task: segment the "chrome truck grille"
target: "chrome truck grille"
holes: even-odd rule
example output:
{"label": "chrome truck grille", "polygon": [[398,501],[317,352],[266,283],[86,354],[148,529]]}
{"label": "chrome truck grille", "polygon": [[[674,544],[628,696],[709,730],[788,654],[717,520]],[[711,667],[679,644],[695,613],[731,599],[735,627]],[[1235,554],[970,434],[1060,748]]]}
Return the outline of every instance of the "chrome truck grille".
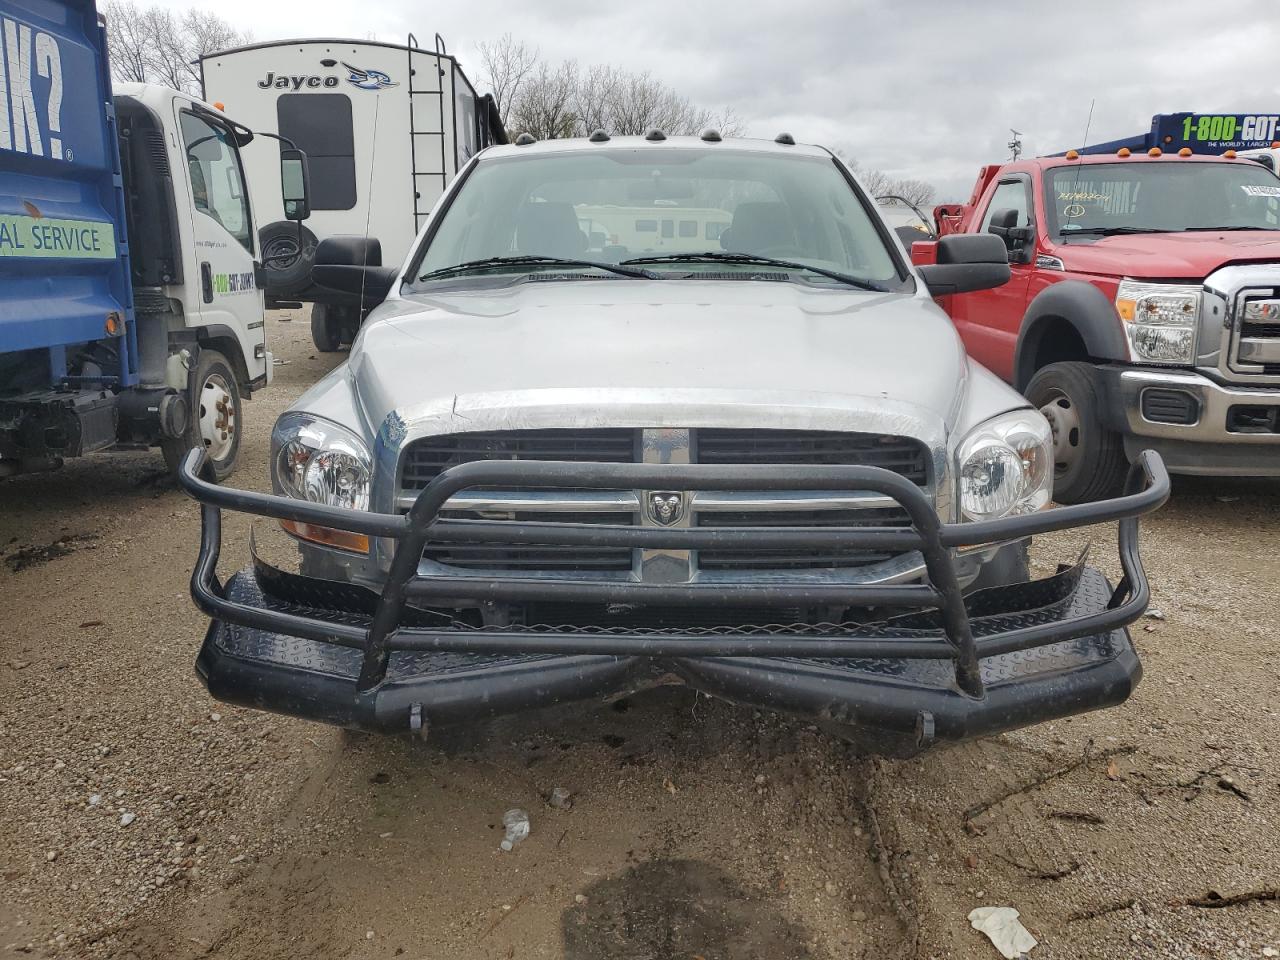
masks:
{"label": "chrome truck grille", "polygon": [[1221,330],[1221,341],[1212,345],[1218,349],[1216,364],[1222,380],[1232,383],[1273,387],[1280,383],[1280,263],[1250,263],[1225,266],[1212,274],[1205,281],[1207,300],[1204,331]]}
{"label": "chrome truck grille", "polygon": [[[448,466],[476,460],[510,460],[799,465],[867,465],[889,469],[925,489],[929,484],[929,450],[916,439],[885,435],[820,431],[719,428],[690,430],[656,429],[538,430],[468,433],[421,439],[407,446],[401,459],[398,505],[405,512],[419,491]],[[885,497],[855,491],[842,495],[801,491],[760,493],[655,491],[517,490],[472,490],[451,499],[441,516],[458,519],[534,520],[585,523],[712,527],[823,526],[910,527],[905,510]],[[856,548],[821,552],[716,550],[684,554],[613,547],[590,548],[511,543],[454,543],[428,546],[423,559],[450,568],[551,576],[562,575],[631,576],[668,581],[750,575],[852,570],[893,560],[892,554]]]}

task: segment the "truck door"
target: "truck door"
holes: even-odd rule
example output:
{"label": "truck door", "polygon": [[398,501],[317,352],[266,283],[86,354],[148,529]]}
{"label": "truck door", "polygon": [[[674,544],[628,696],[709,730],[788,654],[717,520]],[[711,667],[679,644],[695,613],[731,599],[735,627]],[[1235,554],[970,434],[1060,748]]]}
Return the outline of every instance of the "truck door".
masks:
{"label": "truck door", "polygon": [[[1034,261],[1034,240],[1027,240],[1025,247],[1010,251],[1011,280],[1006,284],[993,289],[957,295],[953,297],[952,317],[970,356],[1007,381],[1012,381],[1014,356],[1018,335],[1025,310],[1030,278]],[[1033,209],[1030,179],[1024,174],[1015,174],[1001,179],[988,194],[988,201],[979,221],[978,232],[987,232],[993,212],[1012,209],[1018,212],[1017,226],[1026,227],[1034,224],[1030,213]],[[1024,249],[1033,255],[1024,256]]]}
{"label": "truck door", "polygon": [[184,101],[175,101],[191,195],[190,214],[193,229],[195,270],[187,284],[189,311],[194,302],[202,327],[219,326],[237,340],[252,381],[267,374],[265,340],[263,294],[256,283],[255,232],[239,149],[229,127],[208,116],[191,110]]}

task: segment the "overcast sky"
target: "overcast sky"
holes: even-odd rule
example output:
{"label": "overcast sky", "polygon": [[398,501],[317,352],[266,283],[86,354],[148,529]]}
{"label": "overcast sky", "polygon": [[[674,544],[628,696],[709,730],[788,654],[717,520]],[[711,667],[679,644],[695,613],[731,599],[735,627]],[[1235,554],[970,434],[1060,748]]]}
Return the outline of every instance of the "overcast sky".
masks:
{"label": "overcast sky", "polygon": [[1092,100],[1097,99],[1088,140],[1096,142],[1146,131],[1155,113],[1280,111],[1280,86],[1273,77],[1280,23],[1275,0],[1080,0],[1067,4],[1028,0],[999,4],[949,0],[791,0],[783,3],[752,0],[609,2],[605,0],[435,0],[360,0],[265,3],[260,0],[157,0],[162,6],[209,8],[261,40],[314,36],[364,38],[401,42],[410,30],[427,46],[438,31],[474,81],[480,72],[476,44],[508,32],[538,47],[545,59],[612,63],[633,71],[648,71],[705,107],[734,109],[750,136],[772,136],[784,129],[800,139],[847,151],[867,166],[932,182],[943,200],[966,200],[978,166],[1007,158],[1010,126],[1019,129],[1028,154],[1053,152],[1080,145]]}

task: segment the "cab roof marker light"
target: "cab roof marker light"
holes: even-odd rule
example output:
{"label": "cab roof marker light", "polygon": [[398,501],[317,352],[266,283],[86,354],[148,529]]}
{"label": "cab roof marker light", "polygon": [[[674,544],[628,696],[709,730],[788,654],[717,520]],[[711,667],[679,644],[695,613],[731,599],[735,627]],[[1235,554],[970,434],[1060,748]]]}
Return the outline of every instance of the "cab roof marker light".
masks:
{"label": "cab roof marker light", "polygon": [[783,145],[794,146],[796,142],[793,136],[787,132],[780,132],[775,138],[775,142]]}
{"label": "cab roof marker light", "polygon": [[1074,160],[1079,159],[1080,155],[1078,151],[1073,149],[1066,152],[1065,157],[1068,160]]}
{"label": "cab roof marker light", "polygon": [[1192,156],[1192,152],[1191,148],[1187,147],[1182,147],[1178,152],[1178,156],[1183,158]]}
{"label": "cab roof marker light", "polygon": [[1149,157],[1161,157],[1163,153],[1162,149],[1158,147],[1151,147],[1147,152]]}
{"label": "cab roof marker light", "polygon": [[1127,158],[1131,156],[1132,152],[1129,147],[1122,147],[1117,151],[1117,155],[1122,158]]}
{"label": "cab roof marker light", "polygon": [[1235,159],[1237,155],[1236,151],[1232,149],[1228,149],[1223,153],[1223,157],[1227,159]]}

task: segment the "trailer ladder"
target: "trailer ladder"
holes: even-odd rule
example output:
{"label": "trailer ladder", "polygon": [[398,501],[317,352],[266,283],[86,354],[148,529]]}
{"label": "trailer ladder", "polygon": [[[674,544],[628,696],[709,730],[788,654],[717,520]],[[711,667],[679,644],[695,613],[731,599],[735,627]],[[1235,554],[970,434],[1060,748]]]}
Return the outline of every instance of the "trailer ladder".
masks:
{"label": "trailer ladder", "polygon": [[[415,53],[430,53],[419,48],[414,33],[409,33],[406,45],[408,61],[410,143],[411,149],[411,183],[413,199],[413,230],[415,237],[424,217],[428,215],[434,203],[434,199],[424,204],[422,200],[421,178],[439,177],[441,195],[447,185],[449,174],[444,119],[444,78],[446,74],[441,62],[447,55],[442,37],[436,33],[435,65],[436,77],[435,89],[424,88],[418,81],[414,58]],[[435,98],[438,108],[439,130],[418,130],[414,103],[416,97]],[[439,169],[419,169],[419,159],[426,163],[436,155],[429,138],[436,138],[439,142]],[[420,144],[419,137],[428,139]],[[452,86],[452,76],[450,72],[450,86]]]}

